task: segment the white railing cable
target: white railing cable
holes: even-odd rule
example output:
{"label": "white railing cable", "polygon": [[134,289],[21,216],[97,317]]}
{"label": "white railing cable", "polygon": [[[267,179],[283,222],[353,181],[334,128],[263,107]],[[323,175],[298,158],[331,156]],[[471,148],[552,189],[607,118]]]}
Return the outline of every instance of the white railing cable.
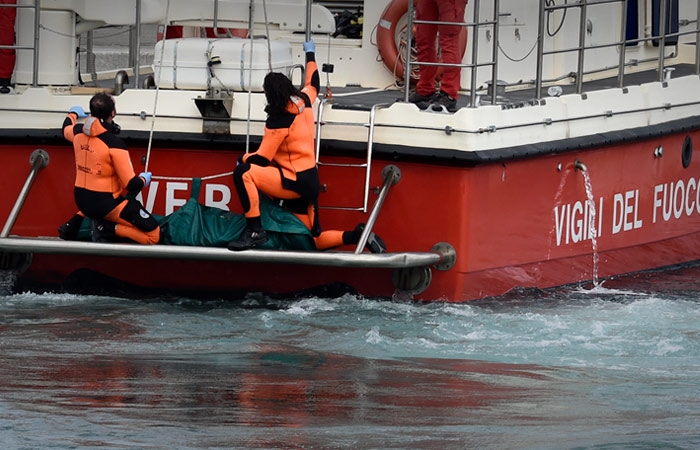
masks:
{"label": "white railing cable", "polygon": [[[156,114],[160,84],[160,80],[164,57],[165,45],[165,41],[167,33],[168,21],[169,14],[170,0],[167,0],[162,40],[160,60],[158,67],[158,70],[156,78],[156,87],[153,110],[151,118],[151,126],[149,134],[144,172],[148,172],[149,165],[155,124]],[[136,50],[140,52],[140,48]],[[138,85],[138,80],[135,81]],[[140,24],[136,25],[140,27]]]}

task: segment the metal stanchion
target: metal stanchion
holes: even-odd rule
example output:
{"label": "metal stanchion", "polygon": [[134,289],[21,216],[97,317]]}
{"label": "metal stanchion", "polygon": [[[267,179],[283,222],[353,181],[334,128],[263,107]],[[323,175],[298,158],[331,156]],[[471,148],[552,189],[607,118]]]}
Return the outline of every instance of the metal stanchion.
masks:
{"label": "metal stanchion", "polygon": [[37,149],[30,155],[30,162],[32,168],[13,207],[0,235],[0,239],[7,237],[15,222],[39,170],[47,166],[49,162],[49,155],[44,149]]}

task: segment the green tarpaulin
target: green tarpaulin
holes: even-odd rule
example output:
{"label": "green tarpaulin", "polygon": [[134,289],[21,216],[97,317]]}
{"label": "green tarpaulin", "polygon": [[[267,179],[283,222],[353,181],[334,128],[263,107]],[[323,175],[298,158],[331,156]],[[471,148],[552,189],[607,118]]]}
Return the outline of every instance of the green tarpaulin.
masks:
{"label": "green tarpaulin", "polygon": [[[197,200],[201,184],[201,179],[195,178],[192,184],[191,198],[178,210],[166,216],[155,216],[161,227],[161,235],[160,244],[193,246],[224,247],[231,241],[237,239],[245,227],[246,221],[243,215],[200,204]],[[262,194],[260,198],[261,219],[263,227],[268,233],[268,241],[257,248],[266,249],[297,250],[316,250],[315,243],[308,228],[295,216],[285,209],[275,204]],[[79,240],[90,240],[90,222],[87,218],[80,227]]]}

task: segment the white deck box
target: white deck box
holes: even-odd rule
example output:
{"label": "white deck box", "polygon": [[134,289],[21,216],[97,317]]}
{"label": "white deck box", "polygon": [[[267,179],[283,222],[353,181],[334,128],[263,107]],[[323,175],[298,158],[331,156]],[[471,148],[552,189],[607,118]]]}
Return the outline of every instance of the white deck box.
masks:
{"label": "white deck box", "polygon": [[[257,39],[253,40],[236,38],[213,39],[201,38],[179,38],[163,40],[156,42],[153,67],[155,81],[160,88],[173,89],[198,90],[211,88],[238,91],[247,91],[250,86],[251,91],[261,92],[264,78],[270,71],[270,61],[273,71],[283,73],[290,77],[293,66],[291,45],[288,41],[274,40],[269,42],[269,53],[267,39]],[[215,64],[209,65],[210,61],[221,61]]]}

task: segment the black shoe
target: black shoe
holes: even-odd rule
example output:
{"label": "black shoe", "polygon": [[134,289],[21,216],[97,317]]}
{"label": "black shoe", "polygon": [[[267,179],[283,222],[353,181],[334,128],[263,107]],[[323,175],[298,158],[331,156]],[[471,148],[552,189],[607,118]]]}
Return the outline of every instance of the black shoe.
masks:
{"label": "black shoe", "polygon": [[115,228],[116,224],[105,220],[97,219],[91,219],[91,236],[93,242],[110,242],[114,241],[115,236]]}
{"label": "black shoe", "polygon": [[79,214],[75,214],[71,219],[62,225],[58,229],[58,234],[60,239],[65,240],[79,240],[78,234],[79,234],[81,226],[85,218]]}
{"label": "black shoe", "polygon": [[442,111],[453,112],[457,111],[457,101],[441,90],[435,97],[431,103],[431,107],[433,111]]}
{"label": "black shoe", "polygon": [[[367,249],[372,253],[386,253],[386,246],[383,240],[377,235],[373,232],[370,232],[366,242],[365,247]],[[365,223],[360,223],[362,224],[357,225],[354,231],[356,233],[358,242],[365,227]]]}
{"label": "black shoe", "polygon": [[58,228],[58,234],[60,239],[70,241],[77,240],[78,231],[79,231],[78,227],[72,226],[71,222],[67,222],[62,225]]}
{"label": "black shoe", "polygon": [[436,92],[429,95],[425,96],[414,91],[409,95],[409,102],[416,104],[420,108],[418,109],[424,110],[428,108],[433,100],[436,98]]}
{"label": "black shoe", "polygon": [[0,94],[7,94],[11,92],[11,79],[9,78],[0,78]]}
{"label": "black shoe", "polygon": [[79,230],[77,226],[73,226],[69,221],[58,227],[58,237],[66,241],[78,241],[78,232]]}
{"label": "black shoe", "polygon": [[366,248],[370,250],[371,253],[386,253],[387,251],[386,246],[383,240],[377,235],[373,232],[371,232],[368,237],[366,244]]}
{"label": "black shoe", "polygon": [[249,228],[245,228],[238,240],[229,242],[228,245],[228,250],[237,251],[249,249],[259,246],[267,242],[268,238],[265,230],[255,231]]}

